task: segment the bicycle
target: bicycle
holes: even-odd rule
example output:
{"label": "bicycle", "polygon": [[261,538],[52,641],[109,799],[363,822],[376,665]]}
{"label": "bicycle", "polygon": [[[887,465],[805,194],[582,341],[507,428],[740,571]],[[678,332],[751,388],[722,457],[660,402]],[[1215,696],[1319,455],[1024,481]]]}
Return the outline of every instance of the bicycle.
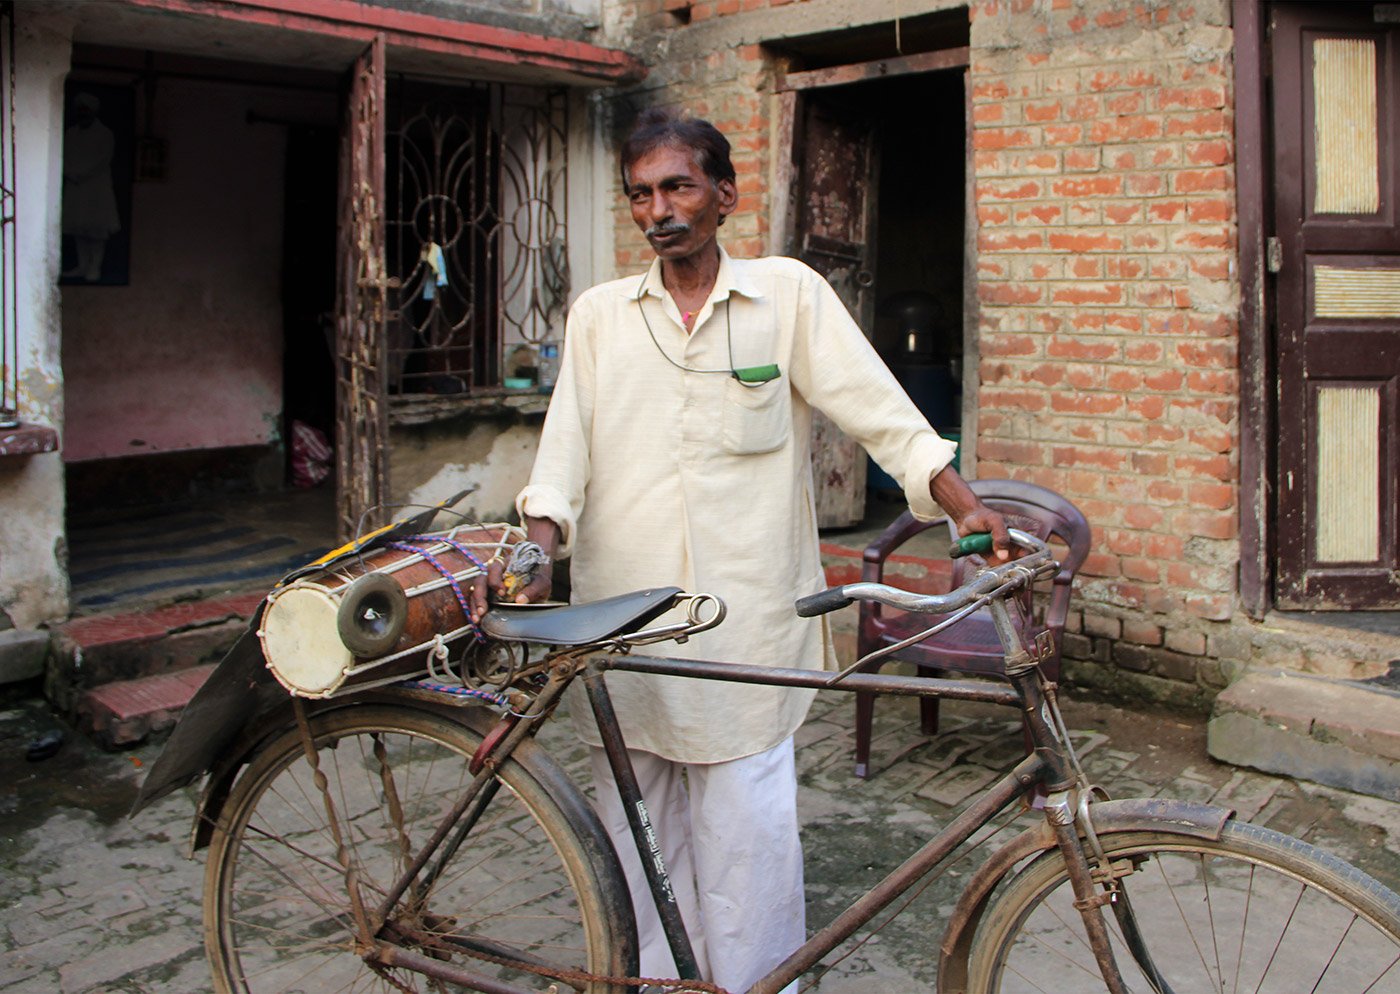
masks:
{"label": "bicycle", "polygon": [[[199,804],[194,844],[209,844],[204,905],[206,944],[217,991],[446,990],[450,986],[486,992],[577,991],[618,994],[648,983],[686,992],[717,990],[700,980],[636,786],[602,675],[609,670],[989,702],[1019,709],[1032,748],[1026,756],[905,861],[751,988],[751,994],[779,992],[917,884],[1002,812],[1041,793],[1044,821],[991,853],[963,887],[939,947],[939,992],[1087,988],[1179,994],[1199,990],[1376,991],[1400,989],[1400,896],[1328,852],[1263,828],[1236,822],[1227,809],[1177,801],[1108,799],[1086,779],[1038,660],[1048,646],[1022,644],[1010,612],[1026,609],[1022,592],[1059,568],[1045,543],[1013,529],[1024,557],[983,569],[950,594],[921,595],[867,582],[834,588],[798,601],[798,612],[811,617],[862,599],[937,616],[923,638],[977,610],[989,610],[1004,644],[1008,684],[856,672],[864,659],[839,674],[636,656],[632,648],[690,637],[722,622],[725,607],[715,597],[665,587],[575,607],[497,607],[482,621],[491,645],[461,659],[454,685],[414,681],[320,701],[296,699],[253,722],[210,775]],[[598,722],[681,978],[639,978],[632,905],[611,844],[582,794],[535,737],[573,681],[581,680]],[[683,620],[657,623],[679,605]]]}

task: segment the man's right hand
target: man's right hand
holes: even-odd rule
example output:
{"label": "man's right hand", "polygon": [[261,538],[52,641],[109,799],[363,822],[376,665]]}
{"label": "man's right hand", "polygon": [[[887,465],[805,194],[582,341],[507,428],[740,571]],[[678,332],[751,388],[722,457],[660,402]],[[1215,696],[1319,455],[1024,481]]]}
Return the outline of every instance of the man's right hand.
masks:
{"label": "man's right hand", "polygon": [[552,593],[553,565],[552,561],[538,566],[529,581],[512,596],[505,586],[502,563],[493,564],[490,579],[491,588],[499,600],[507,600],[519,604],[533,603],[549,599]]}
{"label": "man's right hand", "polygon": [[549,600],[552,590],[553,560],[561,538],[559,526],[550,519],[526,518],[527,539],[540,546],[551,561],[538,567],[526,586],[511,595],[505,589],[505,559],[496,559],[488,563],[486,575],[474,579],[470,600],[472,621],[478,623],[489,608],[489,601],[492,596],[498,601],[522,604]]}

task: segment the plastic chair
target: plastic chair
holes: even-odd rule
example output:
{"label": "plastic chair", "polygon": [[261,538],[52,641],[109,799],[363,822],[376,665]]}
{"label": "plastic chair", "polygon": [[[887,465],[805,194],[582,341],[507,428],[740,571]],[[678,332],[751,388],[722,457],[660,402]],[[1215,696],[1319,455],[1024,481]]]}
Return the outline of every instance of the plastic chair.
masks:
{"label": "plastic chair", "polygon": [[[986,505],[1003,513],[1009,525],[1046,540],[1054,539],[1068,546],[1041,620],[1023,612],[1022,637],[1029,647],[1040,632],[1050,630],[1054,651],[1041,663],[1048,680],[1059,680],[1062,634],[1070,600],[1072,579],[1089,552],[1092,532],[1082,513],[1066,498],[1037,484],[1003,479],[968,481],[971,488]],[[865,671],[876,672],[892,658],[913,663],[919,675],[937,676],[946,673],[1002,675],[1003,651],[989,615],[984,609],[930,638],[872,663]],[[858,658],[932,627],[937,617],[893,611],[869,602],[861,602],[857,643]],[[864,550],[862,580],[881,582],[886,561],[900,546],[925,529],[946,522],[952,539],[957,537],[954,523],[945,518],[919,523],[907,510]],[[856,693],[856,777],[867,777],[875,694]],[[937,734],[939,699],[920,697],[921,730],[927,735]],[[953,586],[961,583],[965,560],[955,560],[951,565]],[[1024,605],[1030,606],[1028,591]]]}

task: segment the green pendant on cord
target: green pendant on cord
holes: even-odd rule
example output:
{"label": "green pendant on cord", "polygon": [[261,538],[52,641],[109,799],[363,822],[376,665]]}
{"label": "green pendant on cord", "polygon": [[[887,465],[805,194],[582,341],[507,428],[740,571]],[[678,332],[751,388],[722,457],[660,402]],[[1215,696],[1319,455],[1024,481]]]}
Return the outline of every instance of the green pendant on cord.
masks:
{"label": "green pendant on cord", "polygon": [[733,376],[742,383],[754,385],[766,383],[776,379],[782,376],[777,363],[733,369]]}

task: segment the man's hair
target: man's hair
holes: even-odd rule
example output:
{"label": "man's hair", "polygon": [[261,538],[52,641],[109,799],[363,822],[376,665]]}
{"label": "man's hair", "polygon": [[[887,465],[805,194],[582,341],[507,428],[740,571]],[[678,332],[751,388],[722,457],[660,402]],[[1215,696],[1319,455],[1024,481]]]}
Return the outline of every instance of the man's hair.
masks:
{"label": "man's hair", "polygon": [[622,180],[625,191],[629,185],[628,170],[638,159],[659,147],[672,146],[690,149],[696,154],[698,165],[712,181],[735,181],[736,175],[730,156],[731,144],[716,127],[706,120],[683,116],[662,108],[651,108],[642,112],[622,147],[620,156]]}

